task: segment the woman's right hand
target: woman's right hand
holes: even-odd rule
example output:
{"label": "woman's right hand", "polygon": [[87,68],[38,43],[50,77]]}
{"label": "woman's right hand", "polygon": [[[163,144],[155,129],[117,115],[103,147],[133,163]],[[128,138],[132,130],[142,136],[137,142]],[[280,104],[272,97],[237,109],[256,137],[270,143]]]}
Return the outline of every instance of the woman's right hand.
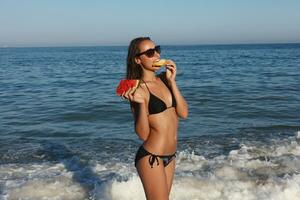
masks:
{"label": "woman's right hand", "polygon": [[141,104],[146,102],[146,93],[142,87],[138,87],[137,89],[133,88],[131,88],[122,95],[122,97],[129,100],[130,101],[134,102],[139,103]]}

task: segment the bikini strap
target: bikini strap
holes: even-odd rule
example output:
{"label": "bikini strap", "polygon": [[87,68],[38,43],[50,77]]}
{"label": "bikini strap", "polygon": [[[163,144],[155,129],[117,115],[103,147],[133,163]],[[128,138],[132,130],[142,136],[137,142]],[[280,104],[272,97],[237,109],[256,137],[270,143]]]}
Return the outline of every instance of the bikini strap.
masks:
{"label": "bikini strap", "polygon": [[150,94],[150,91],[145,81],[141,80],[144,84],[145,83],[146,86],[148,91],[149,91]]}

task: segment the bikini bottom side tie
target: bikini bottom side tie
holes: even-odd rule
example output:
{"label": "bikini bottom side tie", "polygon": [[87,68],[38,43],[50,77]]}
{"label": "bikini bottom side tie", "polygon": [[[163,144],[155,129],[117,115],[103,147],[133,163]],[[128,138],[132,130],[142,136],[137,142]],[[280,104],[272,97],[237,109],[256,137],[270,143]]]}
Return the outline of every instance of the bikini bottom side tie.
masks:
{"label": "bikini bottom side tie", "polygon": [[138,161],[142,158],[146,156],[150,155],[148,160],[151,167],[152,169],[155,162],[157,162],[157,167],[159,164],[159,157],[163,162],[165,168],[172,160],[176,158],[176,151],[174,154],[170,155],[156,155],[151,153],[144,148],[143,145],[141,145],[136,154],[135,161],[135,166],[137,166]]}

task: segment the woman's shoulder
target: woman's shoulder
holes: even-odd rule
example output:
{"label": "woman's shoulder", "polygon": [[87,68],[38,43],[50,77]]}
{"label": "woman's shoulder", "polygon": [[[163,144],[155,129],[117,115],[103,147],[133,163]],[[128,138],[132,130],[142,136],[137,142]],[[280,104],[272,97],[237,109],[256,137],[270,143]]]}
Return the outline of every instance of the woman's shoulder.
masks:
{"label": "woman's shoulder", "polygon": [[145,83],[141,82],[138,87],[135,91],[135,93],[142,95],[147,95],[147,87]]}

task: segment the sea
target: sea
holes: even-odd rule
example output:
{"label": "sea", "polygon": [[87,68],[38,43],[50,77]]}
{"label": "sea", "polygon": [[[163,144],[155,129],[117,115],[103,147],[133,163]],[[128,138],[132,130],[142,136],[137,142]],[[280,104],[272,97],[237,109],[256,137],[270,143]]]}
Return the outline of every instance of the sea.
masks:
{"label": "sea", "polygon": [[[142,143],[134,131],[133,119],[128,102],[116,95],[116,87],[121,79],[125,78],[127,46],[98,46],[96,47],[46,47],[24,48],[0,48],[0,200],[146,200],[143,188],[134,165],[135,152]],[[170,200],[300,200],[300,44],[240,44],[238,45],[218,45],[162,46],[161,58],[172,59],[177,65],[177,84],[189,105],[189,115],[187,119],[180,119],[178,133],[178,145],[176,161],[176,168]]]}

